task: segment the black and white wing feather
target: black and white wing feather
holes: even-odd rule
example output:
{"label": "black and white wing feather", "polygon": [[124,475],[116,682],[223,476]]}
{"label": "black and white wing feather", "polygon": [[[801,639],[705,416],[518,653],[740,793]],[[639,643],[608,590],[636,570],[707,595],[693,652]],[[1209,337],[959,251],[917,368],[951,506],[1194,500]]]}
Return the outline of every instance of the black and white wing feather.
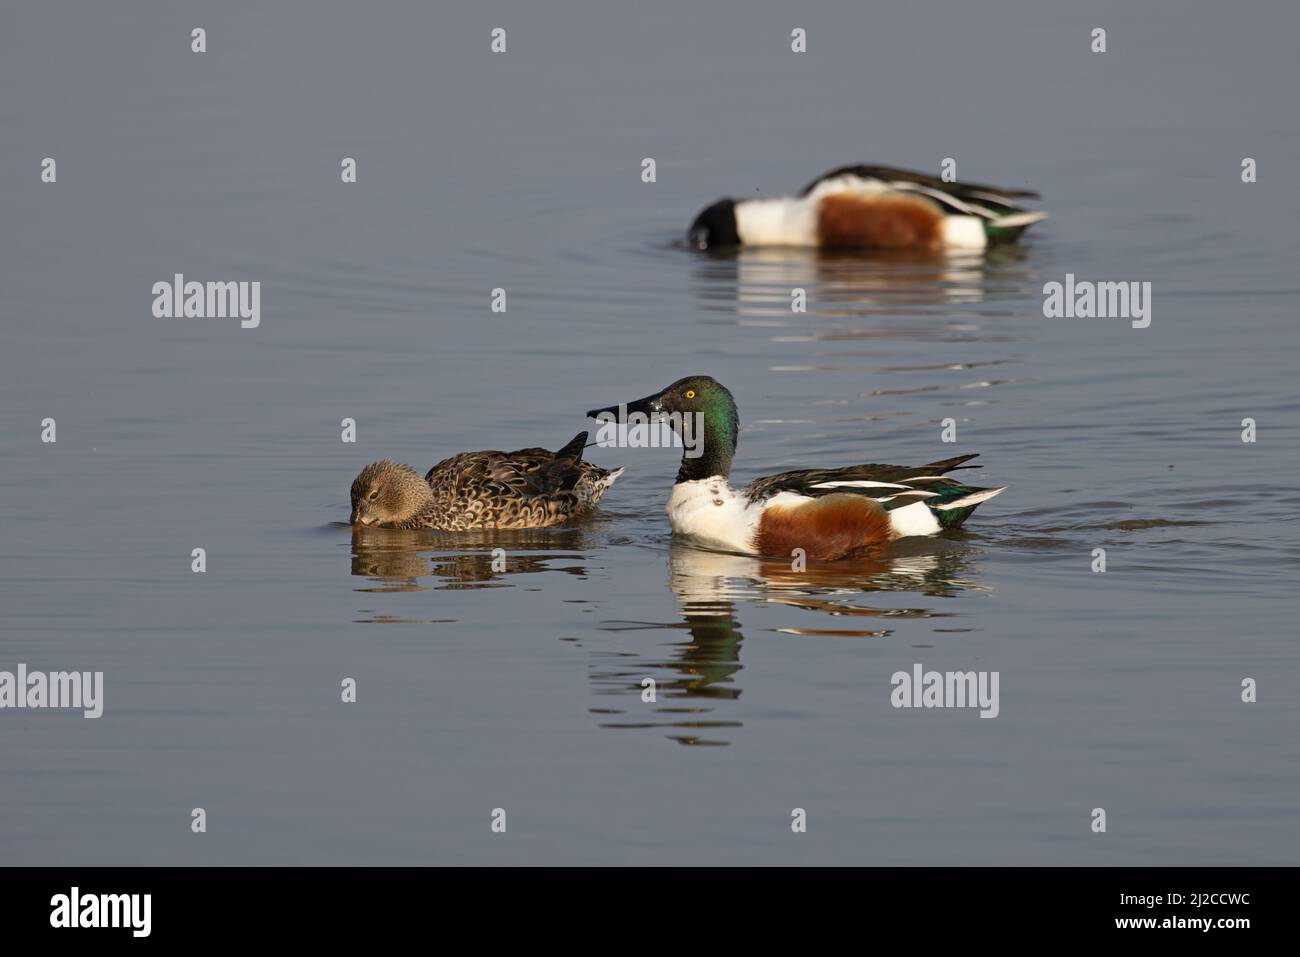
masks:
{"label": "black and white wing feather", "polygon": [[958,468],[979,468],[962,464],[977,456],[971,453],[917,467],[907,467],[882,464],[868,464],[829,469],[815,469],[792,471],[758,479],[746,486],[742,493],[751,501],[764,501],[782,492],[788,492],[813,498],[835,493],[857,494],[874,499],[889,510],[919,501],[932,499],[941,500],[966,494],[971,488],[943,474]]}
{"label": "black and white wing feather", "polygon": [[935,176],[888,166],[872,165],[850,165],[831,170],[810,183],[799,195],[806,196],[825,180],[849,177],[878,182],[898,191],[918,193],[932,199],[951,212],[963,215],[973,215],[990,220],[999,220],[1009,215],[1024,212],[1016,199],[1038,199],[1039,193],[1029,190],[1012,189],[968,182],[947,182]]}

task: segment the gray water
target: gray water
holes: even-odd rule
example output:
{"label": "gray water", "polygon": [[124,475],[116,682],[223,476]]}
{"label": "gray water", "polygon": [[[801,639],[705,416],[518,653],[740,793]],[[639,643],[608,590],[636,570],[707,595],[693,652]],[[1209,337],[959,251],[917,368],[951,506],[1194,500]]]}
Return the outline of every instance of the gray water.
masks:
{"label": "gray water", "polygon": [[[700,5],[676,1],[641,4],[27,4],[6,11],[0,33],[1,520],[1,668],[103,670],[104,717],[64,711],[0,711],[0,864],[564,863],[1187,864],[1296,863],[1300,655],[1296,642],[1297,242],[1296,11],[1285,4],[796,4]],[[458,450],[559,445],[586,426],[583,410],[644,395],[683,375],[705,373],[729,385],[741,409],[736,481],[791,468],[981,455],[980,484],[1010,486],[958,532],[875,561],[809,567],[712,554],[672,541],[662,507],[678,463],[671,449],[590,449],[598,464],[628,466],[598,515],[571,528],[502,534],[352,533],[345,525],[350,480],[365,462],[389,456],[423,469]],[[934,170],[947,156],[963,178],[1040,189],[1053,216],[1013,251],[928,262],[819,257],[781,252],[710,258],[675,245],[698,208],[722,195],[781,195],[844,162],[883,162]],[[890,676],[919,662],[927,669],[999,671],[1001,714],[892,708]],[[192,279],[261,281],[262,322],[153,318],[151,286],[179,272]],[[1042,286],[1065,278],[1150,281],[1153,323],[1044,319]],[[342,157],[358,159],[358,183],[340,183]],[[808,53],[789,52],[794,26],[808,29]],[[1108,53],[1089,52],[1094,26],[1108,29]],[[507,28],[507,53],[488,52],[494,26]],[[808,313],[790,311],[791,288],[808,289]],[[190,52],[192,27],[208,29],[208,52]],[[791,833],[792,808],[807,810],[808,833]],[[1240,181],[1245,156],[1258,160],[1258,183]],[[40,182],[44,156],[57,159],[57,183]],[[507,289],[507,313],[490,311],[492,288]],[[194,807],[207,810],[207,833],[190,832]],[[1258,702],[1241,702],[1242,679],[1258,681]],[[342,419],[357,420],[357,443],[340,441]],[[193,548],[207,550],[207,573],[191,573]],[[657,160],[657,182],[641,182],[642,158]],[[57,420],[57,443],[40,442],[44,418]],[[345,677],[357,680],[357,703],[340,702]]]}

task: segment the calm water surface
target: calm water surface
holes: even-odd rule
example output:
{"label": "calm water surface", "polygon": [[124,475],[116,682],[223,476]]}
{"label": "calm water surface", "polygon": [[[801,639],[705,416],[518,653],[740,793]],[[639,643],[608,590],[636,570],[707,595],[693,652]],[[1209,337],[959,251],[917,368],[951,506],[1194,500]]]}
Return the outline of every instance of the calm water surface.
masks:
{"label": "calm water surface", "polygon": [[[959,5],[865,13],[845,5],[749,5],[744,17],[678,3],[551,12],[505,6],[486,14],[394,3],[363,9],[148,6],[124,15],[88,3],[23,8],[0,31],[2,261],[0,666],[105,671],[105,717],[36,711],[0,713],[0,862],[24,864],[551,863],[1295,863],[1300,713],[1296,618],[1297,279],[1294,12],[1051,7],[1005,3],[993,19]],[[878,561],[809,566],[709,553],[672,541],[662,506],[678,462],[671,449],[591,449],[593,461],[629,467],[596,517],[568,529],[476,535],[350,531],[344,524],[350,480],[366,461],[392,456],[421,468],[462,449],[557,446],[587,425],[581,414],[701,372],[725,382],[741,405],[737,481],[790,468],[882,461],[912,464],[977,450],[981,484],[1011,486],[958,533],[906,545]],[[703,257],[674,245],[697,208],[721,195],[783,194],[839,163],[872,161],[932,168],[949,155],[966,178],[1039,188],[1052,215],[1020,248],[986,256],[872,261],[780,251]],[[173,275],[262,282],[262,325],[152,318],[150,287]],[[913,666],[1001,672],[1001,715],[892,709],[889,676]],[[1043,282],[1078,278],[1152,282],[1153,324],[1043,319]],[[1109,27],[1111,53],[1087,52],[1094,19]],[[809,54],[788,53],[791,25],[809,28]],[[208,27],[209,53],[189,53],[189,28]],[[493,25],[509,30],[505,56],[486,52]],[[359,183],[339,183],[340,157],[358,158]],[[1258,158],[1259,183],[1239,182],[1241,157]],[[39,183],[42,156],[58,159],[58,184]],[[790,835],[792,807],[808,809],[808,834]],[[1089,833],[1091,808],[1107,808],[1109,833]],[[189,833],[192,807],[208,810],[208,834]],[[1242,678],[1259,680],[1258,704],[1239,702]],[[339,703],[342,678],[358,680],[358,704]],[[39,443],[44,417],[58,420],[58,444]],[[508,290],[507,314],[488,310],[493,287]],[[790,312],[791,288],[808,290],[807,314]],[[640,182],[642,157],[657,158],[658,182]],[[356,445],[339,441],[342,418],[358,421]],[[208,550],[207,574],[189,571],[195,546]],[[496,807],[508,811],[507,836],[488,829]],[[1241,442],[1242,418],[1258,421],[1258,442]],[[1091,572],[1093,548],[1106,549],[1107,573]]]}

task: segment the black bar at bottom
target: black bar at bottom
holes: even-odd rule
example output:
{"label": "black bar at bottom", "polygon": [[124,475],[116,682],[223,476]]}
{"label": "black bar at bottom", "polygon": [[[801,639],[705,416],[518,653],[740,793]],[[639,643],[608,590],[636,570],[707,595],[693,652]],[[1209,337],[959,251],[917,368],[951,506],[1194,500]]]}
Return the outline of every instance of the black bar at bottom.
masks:
{"label": "black bar at bottom", "polygon": [[564,939],[598,946],[606,931],[608,946],[661,946],[672,936],[716,935],[719,944],[750,936],[762,938],[781,926],[799,932],[847,932],[864,944],[895,939],[931,944],[951,940],[978,945],[999,942],[1092,939],[1187,942],[1196,937],[1229,946],[1262,932],[1272,938],[1290,924],[1285,913],[1297,876],[1292,868],[1156,868],[714,869],[650,869],[166,868],[13,868],[0,870],[0,927],[7,944],[34,938],[91,945],[149,939],[166,942],[249,943],[283,940],[297,945],[396,942],[432,932],[427,942],[462,940],[467,931],[482,946],[498,946],[515,935],[525,945],[548,946]]}

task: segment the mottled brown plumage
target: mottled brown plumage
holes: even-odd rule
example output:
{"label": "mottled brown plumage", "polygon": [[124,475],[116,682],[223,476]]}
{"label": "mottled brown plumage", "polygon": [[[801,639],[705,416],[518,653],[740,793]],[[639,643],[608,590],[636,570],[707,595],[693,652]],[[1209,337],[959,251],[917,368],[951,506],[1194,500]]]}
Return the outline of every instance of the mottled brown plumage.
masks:
{"label": "mottled brown plumage", "polygon": [[492,450],[462,453],[435,464],[422,480],[412,467],[384,460],[365,467],[351,486],[352,524],[390,528],[427,528],[454,531],[482,528],[538,528],[558,525],[593,509],[623,469],[607,470],[581,460],[588,433],[582,432],[556,453],[538,447],[506,452]]}

